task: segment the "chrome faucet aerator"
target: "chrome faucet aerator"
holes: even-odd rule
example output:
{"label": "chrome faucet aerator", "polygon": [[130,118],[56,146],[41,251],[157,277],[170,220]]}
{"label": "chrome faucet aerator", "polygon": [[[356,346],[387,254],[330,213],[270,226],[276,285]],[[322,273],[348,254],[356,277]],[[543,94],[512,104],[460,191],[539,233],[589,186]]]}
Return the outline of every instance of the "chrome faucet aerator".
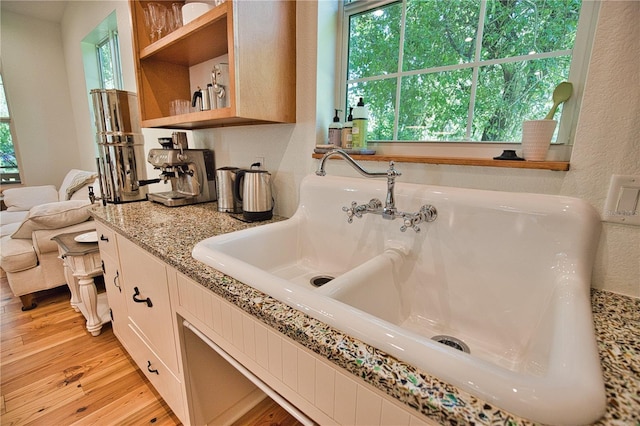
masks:
{"label": "chrome faucet aerator", "polygon": [[351,203],[351,207],[343,207],[342,210],[346,212],[348,223],[353,223],[353,217],[361,218],[364,214],[369,213],[381,215],[383,219],[392,220],[399,218],[403,219],[403,225],[400,229],[403,233],[408,228],[412,229],[416,232],[420,232],[419,224],[425,222],[431,222],[435,220],[437,216],[437,211],[435,207],[431,205],[423,205],[418,213],[407,213],[398,211],[395,205],[395,198],[394,194],[395,186],[395,178],[402,174],[395,169],[393,160],[389,162],[389,169],[385,172],[370,172],[365,169],[343,150],[339,149],[334,149],[324,154],[315,174],[319,176],[326,176],[325,165],[327,159],[337,155],[343,158],[357,171],[366,178],[370,178],[387,177],[387,192],[384,207],[380,200],[376,199],[369,200],[369,203],[359,205],[355,201]]}

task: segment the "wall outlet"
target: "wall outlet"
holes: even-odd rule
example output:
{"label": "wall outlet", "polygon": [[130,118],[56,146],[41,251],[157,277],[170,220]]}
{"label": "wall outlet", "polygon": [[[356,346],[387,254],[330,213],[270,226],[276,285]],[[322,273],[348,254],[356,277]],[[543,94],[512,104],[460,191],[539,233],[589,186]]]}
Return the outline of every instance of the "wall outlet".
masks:
{"label": "wall outlet", "polygon": [[639,209],[640,197],[640,176],[626,175],[612,175],[607,198],[604,206],[603,221],[636,225],[640,226],[640,213]]}
{"label": "wall outlet", "polygon": [[260,163],[259,169],[263,169],[262,170],[266,169],[265,164],[265,157],[261,156],[256,156],[252,164],[256,163]]}

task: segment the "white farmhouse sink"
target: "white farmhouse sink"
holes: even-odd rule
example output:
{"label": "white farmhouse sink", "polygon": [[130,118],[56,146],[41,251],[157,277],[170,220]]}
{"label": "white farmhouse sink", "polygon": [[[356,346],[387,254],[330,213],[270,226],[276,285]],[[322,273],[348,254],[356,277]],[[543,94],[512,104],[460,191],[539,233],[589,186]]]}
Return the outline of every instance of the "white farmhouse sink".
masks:
{"label": "white farmhouse sink", "polygon": [[[546,424],[584,424],[593,422],[605,412],[605,394],[591,316],[590,289],[591,268],[600,232],[600,220],[593,208],[581,200],[565,197],[487,191],[396,183],[396,206],[406,212],[417,212],[424,203],[436,206],[439,215],[434,222],[420,224],[421,232],[400,232],[401,221],[384,220],[381,216],[369,214],[349,224],[341,207],[368,202],[372,198],[385,199],[386,185],[384,180],[307,176],[301,184],[299,208],[292,219],[206,239],[195,246],[193,257],[224,273],[322,321],[516,415]],[[446,335],[450,345],[467,346],[470,354],[431,339],[437,335]],[[317,276],[330,276],[335,278],[319,288],[309,283]]]}

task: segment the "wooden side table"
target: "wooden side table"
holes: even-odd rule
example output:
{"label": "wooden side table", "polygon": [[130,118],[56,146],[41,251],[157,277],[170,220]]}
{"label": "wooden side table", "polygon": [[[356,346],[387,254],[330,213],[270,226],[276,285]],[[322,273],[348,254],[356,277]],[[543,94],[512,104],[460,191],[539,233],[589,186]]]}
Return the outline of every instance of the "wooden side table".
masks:
{"label": "wooden side table", "polygon": [[94,336],[98,336],[101,331],[102,325],[110,321],[110,312],[105,292],[98,294],[94,281],[94,277],[103,274],[101,259],[97,240],[93,242],[77,242],[74,237],[88,233],[84,231],[57,235],[52,238],[58,245],[60,257],[64,262],[64,271],[68,286],[71,292],[71,305],[76,312],[81,312],[87,320],[86,325],[87,330]]}

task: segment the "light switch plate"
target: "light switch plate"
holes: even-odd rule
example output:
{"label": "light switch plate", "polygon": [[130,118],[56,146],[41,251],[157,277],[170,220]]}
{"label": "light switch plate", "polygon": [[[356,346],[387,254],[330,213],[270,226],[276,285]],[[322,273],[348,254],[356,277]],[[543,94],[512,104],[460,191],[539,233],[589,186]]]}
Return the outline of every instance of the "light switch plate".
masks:
{"label": "light switch plate", "polygon": [[604,206],[603,221],[636,225],[640,226],[640,213],[639,209],[640,199],[640,176],[628,175],[612,175],[607,198]]}

